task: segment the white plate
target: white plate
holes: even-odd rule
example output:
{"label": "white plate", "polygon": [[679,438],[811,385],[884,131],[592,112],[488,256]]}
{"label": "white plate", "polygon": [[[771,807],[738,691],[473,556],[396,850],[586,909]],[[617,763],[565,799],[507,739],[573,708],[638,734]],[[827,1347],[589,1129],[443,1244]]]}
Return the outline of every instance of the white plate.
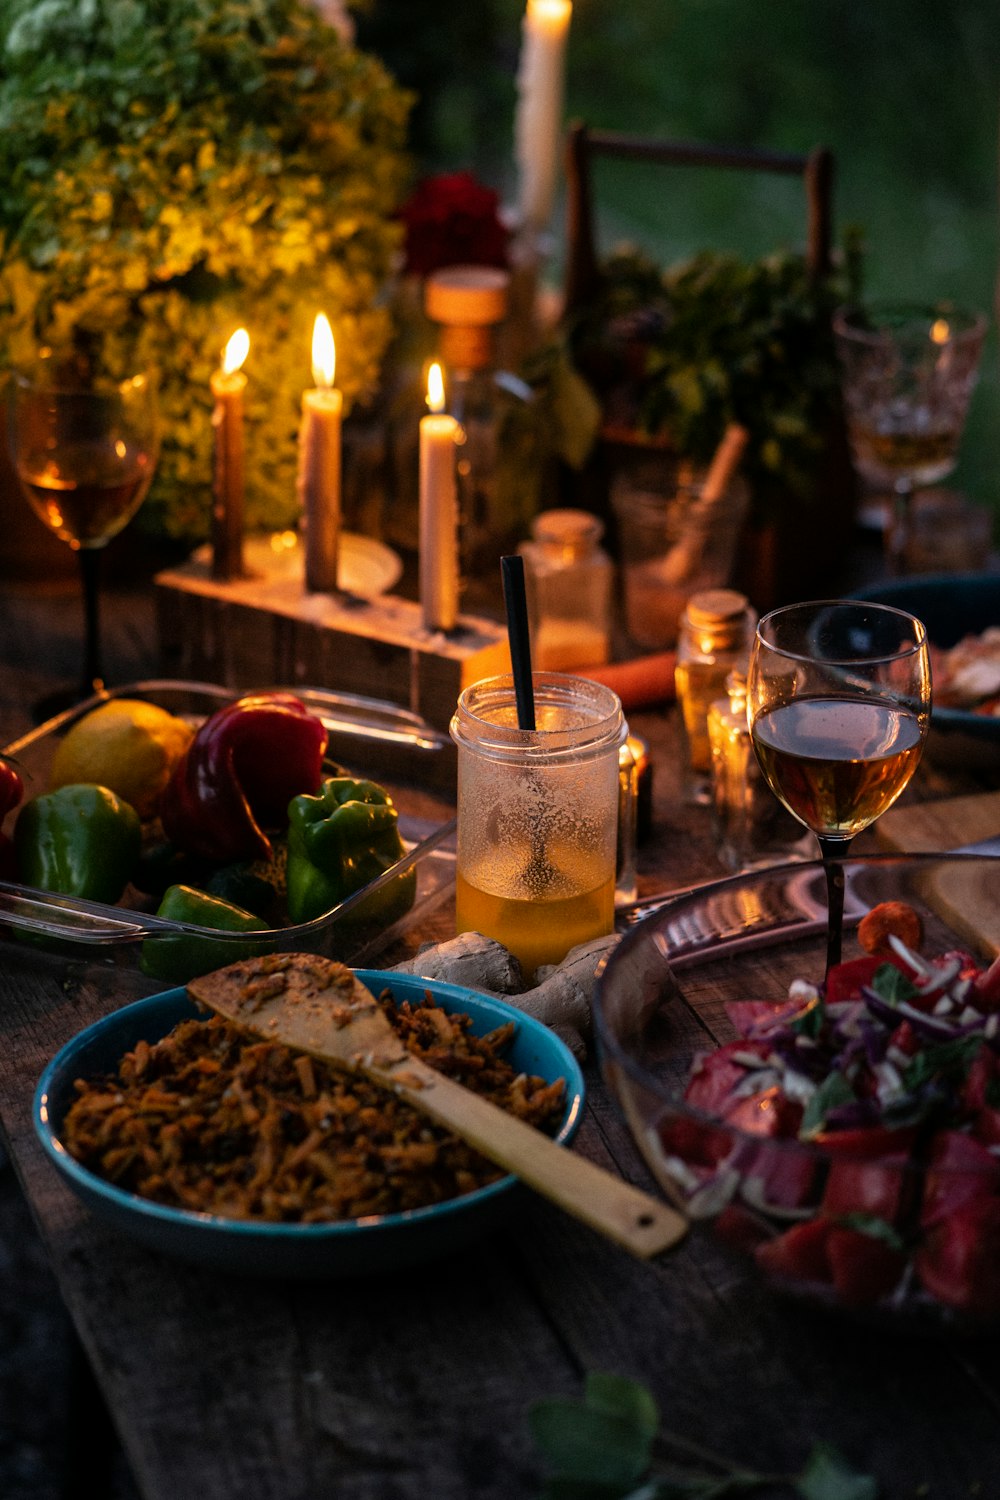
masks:
{"label": "white plate", "polygon": [[[397,583],[402,573],[402,561],[394,550],[380,541],[355,533],[341,532],[339,542],[338,581],[342,591],[361,597],[375,597],[388,591]],[[265,536],[255,536],[245,539],[243,551],[246,570],[267,580],[283,581],[303,578],[305,562],[304,549],[295,532],[287,531]],[[208,566],[211,562],[211,548],[206,545],[195,552],[191,561]]]}

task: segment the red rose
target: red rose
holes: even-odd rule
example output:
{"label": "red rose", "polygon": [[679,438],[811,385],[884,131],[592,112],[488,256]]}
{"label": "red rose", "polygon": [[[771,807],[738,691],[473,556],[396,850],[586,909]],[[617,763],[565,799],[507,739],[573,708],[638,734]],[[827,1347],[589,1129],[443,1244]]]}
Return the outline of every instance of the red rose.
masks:
{"label": "red rose", "polygon": [[406,272],[422,276],[449,265],[468,264],[506,267],[509,234],[498,218],[499,198],[497,193],[483,185],[469,172],[458,172],[429,178],[422,181],[400,211],[406,228]]}

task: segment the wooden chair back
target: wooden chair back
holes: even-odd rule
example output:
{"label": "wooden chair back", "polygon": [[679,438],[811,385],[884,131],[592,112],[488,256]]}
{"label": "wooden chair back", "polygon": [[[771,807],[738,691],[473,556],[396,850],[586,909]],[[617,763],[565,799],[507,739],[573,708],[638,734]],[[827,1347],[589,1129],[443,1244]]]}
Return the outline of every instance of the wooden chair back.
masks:
{"label": "wooden chair back", "polygon": [[578,122],[569,127],[566,146],[567,195],[567,252],[564,306],[570,312],[593,297],[601,282],[595,223],[592,164],[596,156],[683,166],[724,168],[801,176],[805,189],[807,224],[807,263],[814,276],[822,276],[829,268],[831,259],[834,158],[829,150],[820,146],[806,155],[665,140],[594,129]]}

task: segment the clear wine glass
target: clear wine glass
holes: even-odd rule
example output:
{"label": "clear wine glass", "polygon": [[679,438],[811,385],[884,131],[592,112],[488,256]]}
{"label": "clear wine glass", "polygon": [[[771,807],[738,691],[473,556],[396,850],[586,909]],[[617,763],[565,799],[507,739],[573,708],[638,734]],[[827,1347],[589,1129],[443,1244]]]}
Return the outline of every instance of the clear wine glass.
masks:
{"label": "clear wine glass", "polygon": [[44,524],[78,554],[83,589],[85,633],[83,676],[79,692],[57,695],[45,705],[52,712],[103,686],[99,614],[101,552],[136,513],[148,490],[158,455],[158,411],[154,378],[145,370],[122,380],[83,379],[47,358],[40,358],[31,369],[13,375],[8,417],[10,455],[25,497]]}
{"label": "clear wine glass", "polygon": [[915,490],[936,484],[953,470],[979,366],[986,325],[983,315],[947,307],[888,302],[860,309],[842,309],[833,317],[849,434],[855,466],[862,478],[893,498],[885,529],[886,554],[892,573],[904,572],[912,518],[912,497]]}
{"label": "clear wine glass", "polygon": [[915,616],[885,605],[845,600],[800,603],[773,610],[759,621],[748,670],[747,711],[753,745],[763,774],[774,793],[790,812],[817,836],[826,874],[829,906],[827,968],[840,961],[844,894],[842,858],[854,836],[874,822],[899,797],[919,762],[930,718],[931,676],[925,627]]}

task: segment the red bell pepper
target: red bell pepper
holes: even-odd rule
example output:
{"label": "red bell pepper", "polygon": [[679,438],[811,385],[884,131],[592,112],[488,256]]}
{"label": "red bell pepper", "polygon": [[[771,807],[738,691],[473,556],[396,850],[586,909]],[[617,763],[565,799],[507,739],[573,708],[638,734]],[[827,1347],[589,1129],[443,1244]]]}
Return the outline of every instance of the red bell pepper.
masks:
{"label": "red bell pepper", "polygon": [[[8,760],[0,759],[0,823],[21,801],[24,788],[21,776],[14,765]],[[13,843],[9,835],[0,832],[0,880],[14,880],[16,876],[16,860]]]}
{"label": "red bell pepper", "polygon": [[324,725],[294,694],[264,693],[245,697],[228,704],[204,721],[176,766],[161,799],[161,818],[166,836],[186,852],[219,862],[269,857],[272,847],[267,832],[286,825],[288,801],[302,793],[315,793],[319,788],[328,736]]}

